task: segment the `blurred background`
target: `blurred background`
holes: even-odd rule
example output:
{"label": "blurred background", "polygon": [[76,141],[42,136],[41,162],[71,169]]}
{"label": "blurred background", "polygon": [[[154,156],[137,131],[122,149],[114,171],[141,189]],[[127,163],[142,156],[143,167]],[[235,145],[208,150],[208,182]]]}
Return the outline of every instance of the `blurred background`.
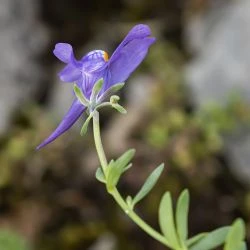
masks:
{"label": "blurred background", "polygon": [[110,159],[118,156],[130,147],[136,148],[137,152],[133,167],[118,184],[123,195],[135,194],[150,172],[161,162],[165,162],[166,168],[159,182],[148,197],[138,207],[138,213],[157,229],[157,208],[162,194],[167,190],[171,191],[175,200],[184,188],[188,188],[191,194],[190,223],[190,236],[203,231],[209,231],[217,227],[230,224],[237,217],[242,217],[247,223],[248,242],[250,238],[250,107],[250,2],[246,0],[153,0],[52,0],[0,0],[0,44],[1,48],[0,67],[0,249],[27,250],[121,250],[164,249],[160,244],[146,235],[124,215],[94,176],[98,163],[91,133],[84,137],[78,136],[81,122],[53,143],[36,153],[35,147],[51,133],[71,104],[72,98],[72,85],[60,83],[56,73],[64,66],[51,53],[56,42],[72,43],[77,58],[94,49],[104,49],[111,54],[133,25],[140,23],[148,24],[157,40],[150,50],[146,59],[129,79],[126,86],[121,92],[122,102],[129,112],[125,117],[111,110],[103,110],[101,118],[105,148]]}

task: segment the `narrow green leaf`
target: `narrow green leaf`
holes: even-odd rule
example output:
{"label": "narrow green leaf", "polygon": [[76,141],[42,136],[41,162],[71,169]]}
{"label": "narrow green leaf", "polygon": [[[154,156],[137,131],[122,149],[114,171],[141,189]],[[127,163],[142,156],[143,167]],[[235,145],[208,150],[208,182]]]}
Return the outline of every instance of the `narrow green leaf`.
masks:
{"label": "narrow green leaf", "polygon": [[118,83],[116,84],[111,87],[106,91],[102,94],[101,101],[105,100],[107,98],[113,94],[118,91],[123,87],[125,83]]}
{"label": "narrow green leaf", "polygon": [[116,161],[112,160],[111,160],[108,166],[107,170],[107,188],[110,193],[116,186],[119,180],[122,173],[122,168],[117,165]]}
{"label": "narrow green leaf", "polygon": [[133,166],[133,165],[134,164],[130,163],[125,167],[123,169],[123,174],[125,172]]}
{"label": "narrow green leaf", "polygon": [[89,104],[89,102],[82,92],[80,88],[75,84],[74,83],[73,89],[75,94],[78,99],[84,106],[88,106]]}
{"label": "narrow green leaf", "polygon": [[111,161],[107,169],[108,169],[107,176],[107,187],[109,191],[113,191],[112,190],[117,184],[119,180],[121,175],[128,166],[129,163],[133,157],[135,153],[135,149],[131,149],[127,151],[115,161]]}
{"label": "narrow green leaf", "polygon": [[107,169],[106,168],[106,172],[107,178],[110,174],[110,173],[114,167],[115,165],[115,161],[112,159],[109,163]]}
{"label": "narrow green leaf", "polygon": [[225,250],[234,250],[239,249],[242,244],[243,239],[244,241],[245,235],[245,228],[244,221],[241,219],[237,219],[230,228],[229,232],[227,236],[225,246]]}
{"label": "narrow green leaf", "polygon": [[132,202],[132,205],[133,207],[147,195],[152,189],[158,180],[164,168],[164,164],[163,163],[157,167],[149,176],[145,182],[142,187],[134,198]]}
{"label": "narrow green leaf", "polygon": [[115,163],[114,162],[114,167],[111,169],[110,167],[109,174],[107,176],[107,188],[110,193],[116,186],[120,178],[121,174],[121,172],[119,168],[117,168]]}
{"label": "narrow green leaf", "polygon": [[241,242],[239,246],[236,250],[247,250],[247,247],[245,242]]}
{"label": "narrow green leaf", "polygon": [[96,179],[103,183],[106,183],[105,177],[103,172],[101,168],[99,167],[96,171]]}
{"label": "narrow green leaf", "polygon": [[115,161],[118,167],[119,165],[122,169],[126,167],[130,162],[134,156],[136,151],[134,150],[136,149],[130,149],[128,150],[124,153]]}
{"label": "narrow green leaf", "polygon": [[85,121],[81,129],[80,134],[82,136],[86,134],[87,132],[88,127],[89,123],[91,120],[93,116],[93,114],[90,114],[86,120]]}
{"label": "narrow green leaf", "polygon": [[188,234],[188,219],[189,201],[189,194],[188,190],[184,190],[181,194],[177,202],[176,215],[176,223],[177,231],[180,241],[184,244],[185,244]]}
{"label": "narrow green leaf", "polygon": [[218,229],[217,229],[209,233],[202,239],[196,244],[191,247],[190,250],[210,250],[215,248],[223,244],[229,231],[229,228],[231,227],[223,227]]}
{"label": "narrow green leaf", "polygon": [[171,195],[169,192],[166,192],[163,196],[160,203],[159,210],[159,222],[161,230],[163,234],[169,242],[171,246],[175,249],[177,249],[181,248],[178,239],[176,229],[174,221],[173,210]]}
{"label": "narrow green leaf", "polygon": [[95,83],[93,87],[90,99],[91,101],[92,102],[96,97],[99,93],[102,88],[104,80],[103,79],[102,77],[101,79],[100,79],[97,81]]}
{"label": "narrow green leaf", "polygon": [[190,247],[195,244],[196,244],[208,234],[206,233],[201,233],[197,235],[192,237],[193,238],[188,239],[186,243],[188,247]]}
{"label": "narrow green leaf", "polygon": [[111,104],[114,109],[115,109],[122,114],[127,114],[127,110],[117,103],[113,103],[115,104]]}

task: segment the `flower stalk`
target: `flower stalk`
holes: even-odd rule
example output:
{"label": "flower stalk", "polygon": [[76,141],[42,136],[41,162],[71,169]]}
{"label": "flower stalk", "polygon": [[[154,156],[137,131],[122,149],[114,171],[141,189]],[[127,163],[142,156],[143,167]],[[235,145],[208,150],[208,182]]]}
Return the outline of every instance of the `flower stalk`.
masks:
{"label": "flower stalk", "polygon": [[[108,191],[117,203],[128,216],[142,229],[153,238],[161,243],[166,246],[171,247],[169,243],[166,238],[150,226],[138,216],[128,204],[124,200],[119,192],[116,187],[111,190]],[[94,112],[93,119],[93,132],[95,144],[98,156],[104,176],[107,177],[107,172],[108,164],[106,156],[103,147],[100,131],[99,112],[95,110]]]}
{"label": "flower stalk", "polygon": [[96,110],[94,111],[93,120],[93,132],[95,144],[99,160],[100,160],[101,165],[103,172],[106,178],[106,170],[108,166],[107,160],[103,147],[100,132],[100,131],[99,112]]}

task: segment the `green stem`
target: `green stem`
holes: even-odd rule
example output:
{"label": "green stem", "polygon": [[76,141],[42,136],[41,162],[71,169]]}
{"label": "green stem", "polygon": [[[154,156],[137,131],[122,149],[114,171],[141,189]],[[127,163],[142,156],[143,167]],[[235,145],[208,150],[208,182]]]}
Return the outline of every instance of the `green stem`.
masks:
{"label": "green stem", "polygon": [[[122,209],[136,224],[153,238],[158,241],[162,243],[164,245],[170,247],[169,243],[166,238],[150,226],[137,215],[128,205],[124,200],[117,189],[115,187],[110,193]],[[99,112],[97,111],[93,111],[95,112],[93,118],[93,129],[95,144],[98,156],[105,176],[107,175],[106,170],[108,166],[107,160],[103,147],[100,134]]]}
{"label": "green stem", "polygon": [[105,153],[103,147],[101,139],[100,130],[99,116],[99,112],[98,111],[94,111],[93,120],[93,127],[94,139],[97,152],[101,165],[104,174],[106,177],[106,169],[108,165]]}
{"label": "green stem", "polygon": [[169,247],[170,247],[168,242],[164,236],[159,233],[154,229],[150,226],[137,215],[127,204],[123,199],[118,190],[115,188],[111,193],[111,194],[126,214],[143,230],[149,235],[156,240]]}

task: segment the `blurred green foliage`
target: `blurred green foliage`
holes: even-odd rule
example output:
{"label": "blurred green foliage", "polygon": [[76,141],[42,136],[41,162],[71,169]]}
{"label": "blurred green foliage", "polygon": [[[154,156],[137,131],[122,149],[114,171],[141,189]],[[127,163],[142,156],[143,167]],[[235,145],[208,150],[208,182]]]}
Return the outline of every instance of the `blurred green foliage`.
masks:
{"label": "blurred green foliage", "polygon": [[21,236],[11,231],[1,230],[0,231],[0,249],[5,250],[29,250],[29,249],[27,244]]}

